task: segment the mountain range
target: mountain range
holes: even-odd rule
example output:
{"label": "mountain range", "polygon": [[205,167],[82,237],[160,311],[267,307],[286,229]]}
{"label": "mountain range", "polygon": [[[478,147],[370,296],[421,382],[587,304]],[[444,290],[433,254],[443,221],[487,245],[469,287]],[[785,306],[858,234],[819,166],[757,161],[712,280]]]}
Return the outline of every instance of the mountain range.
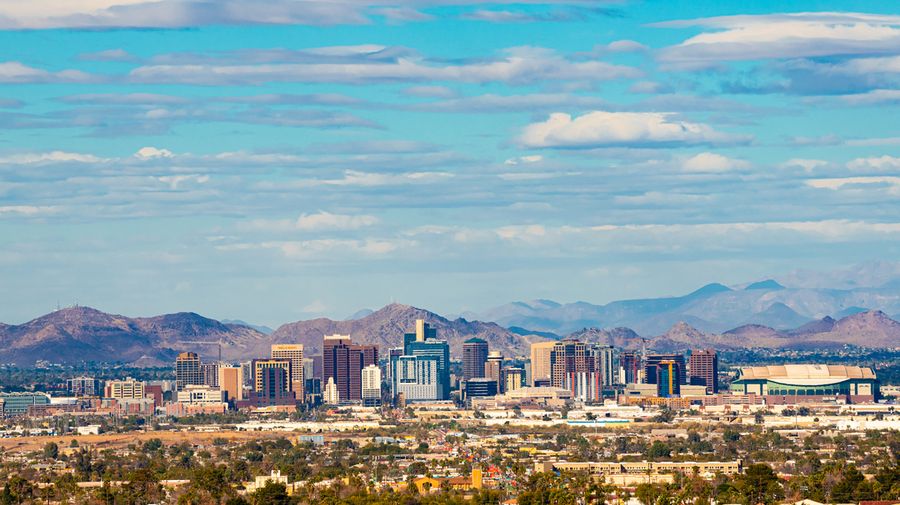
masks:
{"label": "mountain range", "polygon": [[[133,318],[105,313],[88,307],[76,307],[59,310],[21,325],[0,324],[0,362],[28,366],[39,360],[72,364],[83,362],[123,362],[141,366],[163,366],[171,363],[178,351],[195,350],[207,359],[216,358],[219,344],[225,360],[244,360],[267,355],[272,343],[303,343],[309,355],[320,354],[323,335],[338,333],[351,335],[355,342],[378,345],[382,352],[401,345],[403,333],[412,330],[416,319],[423,318],[437,330],[439,336],[449,341],[452,357],[461,358],[463,341],[477,336],[507,357],[527,356],[531,342],[551,340],[553,335],[541,335],[518,328],[514,331],[490,322],[470,321],[460,318],[451,320],[429,311],[407,305],[392,304],[360,318],[338,321],[322,318],[285,324],[269,335],[247,326],[223,323],[189,312],[145,318]],[[628,349],[648,348],[661,351],[711,347],[717,349],[760,348],[834,348],[849,345],[886,348],[900,346],[900,324],[880,311],[864,311],[837,320],[828,316],[790,330],[779,330],[759,324],[748,324],[720,333],[704,332],[683,321],[678,322],[661,334],[645,338],[630,328],[621,327],[606,329],[587,327],[573,332],[565,337]]]}
{"label": "mountain range", "polygon": [[709,284],[683,296],[615,301],[602,305],[585,302],[561,303],[545,299],[513,302],[480,312],[467,312],[462,314],[464,318],[492,321],[506,327],[520,327],[535,331],[565,335],[585,327],[628,327],[643,335],[659,335],[678,322],[685,322],[706,333],[721,333],[743,325],[754,324],[785,331],[825,317],[839,318],[875,309],[900,317],[900,278],[887,277],[882,285],[841,288],[803,287],[789,287],[770,278],[741,287],[730,287],[717,283]]}
{"label": "mountain range", "polygon": [[193,349],[208,359],[216,357],[220,346],[224,360],[244,360],[268,355],[272,343],[303,343],[309,355],[320,353],[324,334],[350,334],[355,342],[377,344],[383,353],[402,344],[403,333],[413,330],[415,319],[426,319],[450,345],[452,357],[461,358],[463,341],[478,336],[508,357],[527,356],[531,342],[568,337],[624,348],[671,350],[705,347],[724,349],[757,347],[772,348],[831,348],[849,345],[868,347],[900,347],[900,290],[900,265],[892,263],[878,263],[829,274],[827,280],[840,288],[822,287],[823,281],[807,270],[787,274],[788,282],[766,279],[736,287],[712,283],[683,296],[615,301],[601,306],[585,302],[561,303],[549,300],[510,303],[479,313],[466,313],[454,319],[408,305],[393,303],[375,311],[363,309],[342,320],[320,318],[287,323],[274,330],[236,320],[218,321],[190,312],[135,318],[105,313],[89,307],[73,307],[59,310],[19,325],[0,324],[0,362],[29,366],[39,359],[57,363],[120,362],[151,366],[171,363],[178,352]]}
{"label": "mountain range", "polygon": [[55,363],[106,362],[116,361],[146,366],[154,366],[171,363],[179,351],[194,350],[209,360],[217,356],[220,341],[223,360],[242,360],[267,356],[272,343],[302,343],[310,355],[320,353],[324,334],[350,334],[355,342],[375,344],[384,352],[389,348],[401,346],[403,334],[414,329],[416,319],[422,318],[437,329],[439,336],[449,342],[452,356],[461,356],[463,340],[477,336],[488,341],[492,349],[501,351],[507,356],[527,355],[532,342],[546,340],[543,336],[515,333],[496,324],[460,319],[450,320],[434,313],[407,305],[392,304],[356,319],[338,321],[322,318],[285,324],[268,334],[247,325],[227,324],[189,312],[164,315],[146,318],[135,318],[105,313],[89,307],[73,307],[56,311],[20,325],[0,324],[0,363],[15,363],[26,367],[39,359]]}

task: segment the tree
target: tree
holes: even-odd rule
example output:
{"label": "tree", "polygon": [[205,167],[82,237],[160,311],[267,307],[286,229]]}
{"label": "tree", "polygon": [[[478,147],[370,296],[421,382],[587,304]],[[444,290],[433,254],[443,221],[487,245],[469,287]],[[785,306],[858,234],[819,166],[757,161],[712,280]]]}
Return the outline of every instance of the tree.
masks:
{"label": "tree", "polygon": [[214,499],[216,503],[220,503],[227,487],[227,480],[223,466],[210,465],[198,468],[194,471],[194,477],[191,484],[198,489],[207,493]]}
{"label": "tree", "polygon": [[668,458],[671,454],[671,450],[668,445],[658,440],[653,442],[653,443],[648,450],[647,455],[649,459],[654,460],[662,458]]}
{"label": "tree", "polygon": [[265,486],[252,494],[253,503],[256,505],[289,505],[293,502],[287,493],[285,485],[268,481]]}
{"label": "tree", "polygon": [[735,479],[734,486],[743,504],[748,505],[766,504],[767,505],[774,503],[785,495],[782,484],[780,480],[770,466],[760,463],[751,465],[745,470],[744,474],[740,475]]}
{"label": "tree", "polygon": [[43,450],[43,455],[45,459],[50,459],[54,460],[58,458],[59,452],[59,448],[57,444],[53,442],[49,442],[44,445]]}

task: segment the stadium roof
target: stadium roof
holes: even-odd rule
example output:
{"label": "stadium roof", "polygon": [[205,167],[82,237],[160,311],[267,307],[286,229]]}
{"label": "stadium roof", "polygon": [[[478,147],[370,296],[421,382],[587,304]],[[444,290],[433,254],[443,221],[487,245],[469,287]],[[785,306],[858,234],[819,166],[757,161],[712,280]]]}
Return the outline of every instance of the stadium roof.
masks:
{"label": "stadium roof", "polygon": [[877,379],[871,368],[854,366],[840,365],[810,364],[788,364],[783,365],[745,367],[740,370],[740,380],[768,380],[776,382],[804,383],[808,381],[821,381],[836,382],[851,379]]}

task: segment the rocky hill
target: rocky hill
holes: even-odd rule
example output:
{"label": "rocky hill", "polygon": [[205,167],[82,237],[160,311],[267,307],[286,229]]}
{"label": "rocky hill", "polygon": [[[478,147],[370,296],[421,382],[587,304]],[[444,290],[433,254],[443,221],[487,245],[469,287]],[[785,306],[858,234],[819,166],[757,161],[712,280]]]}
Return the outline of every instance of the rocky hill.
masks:
{"label": "rocky hill", "polygon": [[451,320],[423,309],[395,303],[357,319],[338,321],[322,318],[285,324],[275,330],[272,336],[273,343],[295,342],[304,344],[311,354],[320,352],[324,334],[349,334],[355,342],[378,345],[382,352],[387,352],[390,348],[402,346],[403,334],[414,329],[416,319],[423,319],[437,329],[438,337],[449,341],[452,357],[462,357],[462,343],[473,336],[486,340],[492,350],[498,350],[508,357],[529,355],[531,342],[547,340],[547,338],[537,335],[523,335],[515,333],[494,323],[471,321],[461,318]]}
{"label": "rocky hill", "polygon": [[233,359],[245,356],[265,346],[265,335],[251,328],[237,325],[226,325],[194,313],[181,313],[145,318],[133,318],[105,313],[89,307],[74,307],[56,311],[20,325],[0,325],[0,362],[27,366],[40,359],[58,363],[77,363],[85,361],[113,361],[130,362],[141,360],[146,363],[171,362],[178,350],[199,349],[209,356],[217,355],[217,345],[188,344],[184,341],[205,341],[222,342],[223,357]]}
{"label": "rocky hill", "polygon": [[[684,322],[679,322],[663,334],[647,339],[647,346],[656,350],[678,350],[709,347],[719,349],[752,348],[828,348],[846,345],[881,348],[900,347],[900,324],[880,311],[866,311],[835,320],[829,317],[811,322],[789,331],[780,331],[764,325],[747,324],[719,334],[703,332]],[[622,347],[637,347],[636,340],[631,340]],[[573,336],[585,333],[577,331]]]}
{"label": "rocky hill", "polygon": [[581,341],[629,349],[637,348],[641,347],[642,339],[636,332],[628,328],[619,327],[609,329],[587,328],[577,331],[569,335],[568,338],[576,339]]}
{"label": "rocky hill", "polygon": [[[224,323],[188,312],[141,318],[109,314],[87,307],[75,307],[56,311],[20,325],[0,324],[0,362],[29,366],[38,360],[72,364],[87,361],[123,362],[149,366],[170,364],[179,350],[196,350],[209,360],[217,356],[218,346],[195,342],[221,342],[223,358],[233,360],[244,360],[268,355],[271,343],[303,343],[309,354],[320,353],[324,334],[350,334],[355,342],[377,344],[383,353],[401,345],[403,333],[413,330],[416,319],[424,319],[437,329],[439,337],[450,342],[452,356],[460,358],[463,341],[473,337],[481,338],[508,357],[528,356],[530,343],[555,339],[553,334],[538,334],[521,328],[507,329],[495,323],[446,318],[426,310],[406,305],[393,304],[353,320],[338,321],[322,318],[285,324],[268,335],[247,326]],[[583,328],[572,333],[567,337],[628,349],[637,349],[646,344],[648,348],[665,351],[699,348],[731,349],[740,348],[808,348],[850,345],[869,347],[900,347],[900,324],[880,311],[864,311],[837,320],[827,317],[785,331],[758,324],[748,324],[720,333],[703,331],[686,321],[678,321],[665,332],[645,339],[629,328],[619,327],[609,329]]]}

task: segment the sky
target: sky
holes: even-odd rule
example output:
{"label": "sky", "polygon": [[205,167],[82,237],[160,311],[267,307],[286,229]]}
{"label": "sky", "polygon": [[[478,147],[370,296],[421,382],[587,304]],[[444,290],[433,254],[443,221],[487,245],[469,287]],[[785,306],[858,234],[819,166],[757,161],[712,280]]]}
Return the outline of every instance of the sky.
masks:
{"label": "sky", "polygon": [[78,304],[136,317],[181,311],[270,325],[323,316],[338,318],[395,301],[446,313],[481,310],[511,301],[539,298],[594,302],[685,293],[709,282],[740,283],[802,269],[828,269],[900,256],[900,11],[895,1],[587,1],[351,0],[327,2],[300,0],[36,0],[0,3],[0,322],[20,323],[62,306]]}

